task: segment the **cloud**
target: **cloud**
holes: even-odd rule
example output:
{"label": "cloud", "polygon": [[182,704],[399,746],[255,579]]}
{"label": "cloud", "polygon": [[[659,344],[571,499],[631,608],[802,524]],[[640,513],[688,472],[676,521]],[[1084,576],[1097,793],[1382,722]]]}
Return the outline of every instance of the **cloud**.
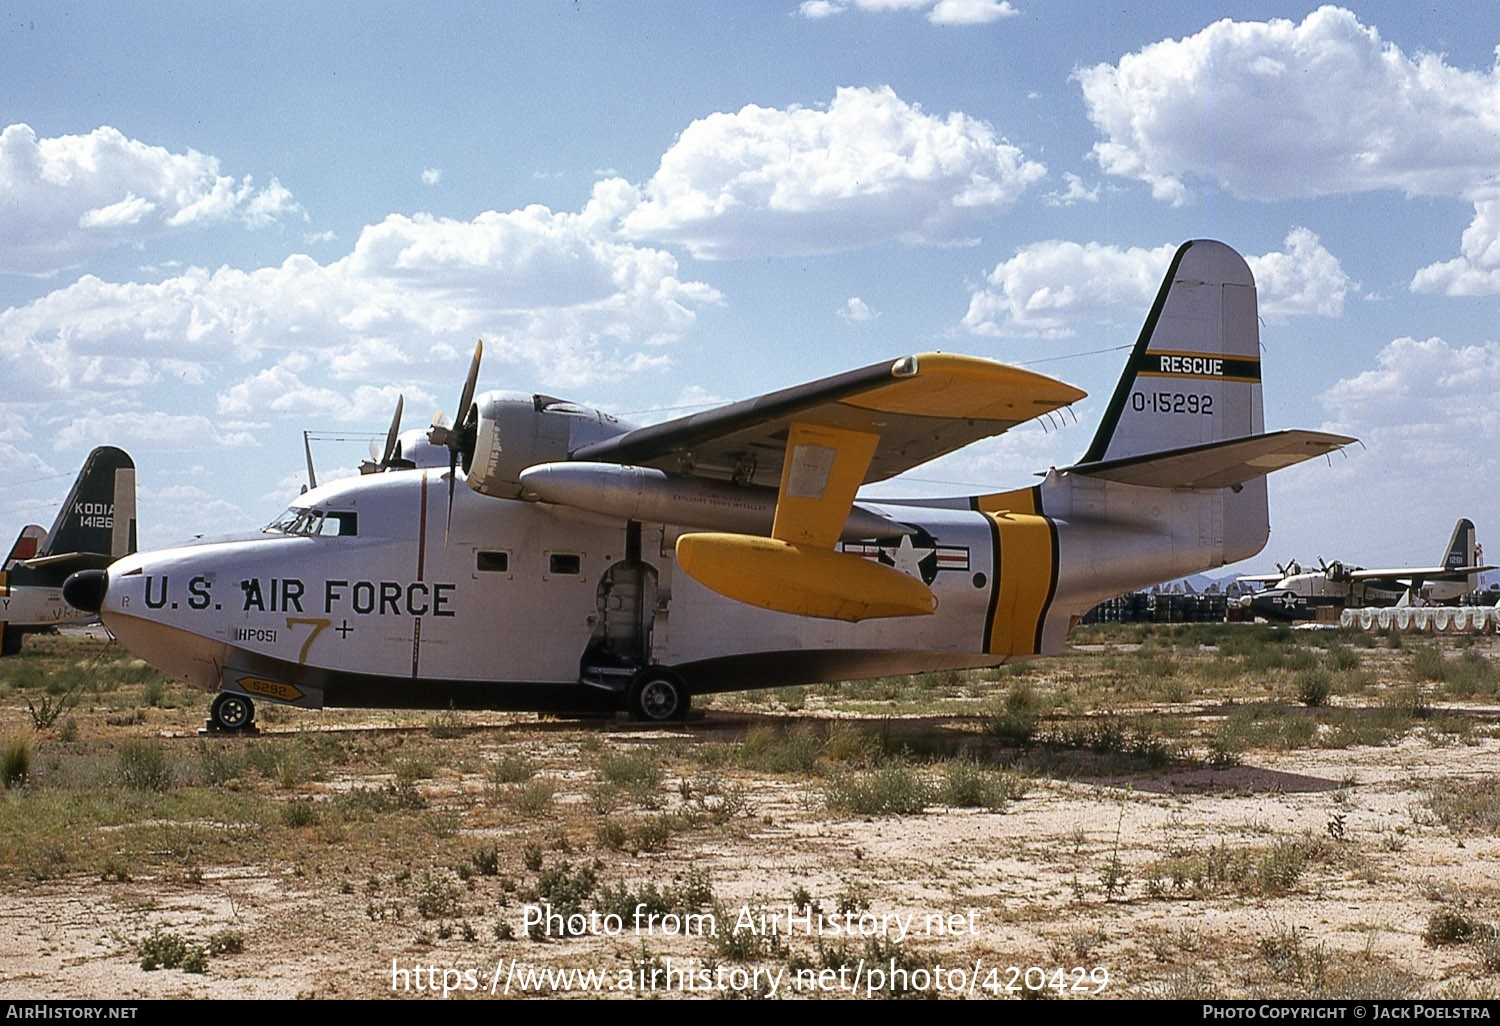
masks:
{"label": "cloud", "polygon": [[838,312],[838,316],[847,323],[862,323],[870,321],[879,317],[879,313],[871,308],[864,300],[858,297],[850,297]]}
{"label": "cloud", "polygon": [[1271,321],[1283,320],[1289,316],[1306,315],[1337,317],[1342,315],[1347,294],[1359,285],[1350,279],[1335,256],[1323,247],[1317,235],[1308,229],[1300,227],[1289,232],[1284,241],[1286,251],[1246,257],[1256,282],[1260,315]]}
{"label": "cloud", "polygon": [[1422,340],[1404,337],[1393,340],[1378,354],[1374,367],[1337,382],[1319,398],[1330,419],[1326,428],[1360,437],[1365,449],[1338,471],[1344,476],[1336,485],[1344,495],[1420,496],[1432,518],[1466,515],[1481,521],[1494,507],[1494,483],[1500,473],[1500,415],[1492,399],[1500,387],[1500,342],[1457,346],[1435,336]]}
{"label": "cloud", "polygon": [[1500,389],[1500,342],[1456,347],[1435,336],[1421,341],[1406,336],[1392,341],[1377,355],[1376,367],[1335,383],[1320,399],[1336,421],[1354,426],[1388,425],[1402,432],[1437,437],[1449,431],[1491,439],[1500,439],[1500,415],[1491,399]]}
{"label": "cloud", "polygon": [[1056,207],[1071,206],[1081,202],[1098,203],[1100,190],[1097,185],[1091,188],[1085,185],[1081,177],[1069,172],[1064,172],[1066,189],[1048,193],[1043,199],[1044,205]]}
{"label": "cloud", "polygon": [[442,170],[437,168],[426,168],[421,174],[421,179],[424,185],[435,186],[440,182],[443,174]]}
{"label": "cloud", "polygon": [[1434,292],[1455,296],[1491,295],[1500,292],[1500,189],[1485,190],[1475,198],[1475,216],[1462,235],[1460,257],[1429,265],[1417,271],[1410,285],[1411,291],[1427,293]]}
{"label": "cloud", "polygon": [[[350,397],[334,389],[306,384],[295,370],[296,361],[284,361],[275,366],[259,371],[218,395],[216,411],[222,417],[264,416],[268,412],[305,418],[316,417],[339,422],[368,421],[389,418],[402,391],[395,386],[359,386]],[[419,406],[433,407],[437,401],[431,393],[415,388],[405,396]]]}
{"label": "cloud", "polygon": [[[989,272],[984,287],[974,291],[962,323],[972,334],[1071,337],[1084,325],[1114,323],[1125,314],[1133,318],[1153,302],[1177,245],[1126,249],[1098,244],[1051,241],[1027,246]],[[1260,313],[1269,319],[1311,314],[1337,316],[1353,283],[1312,232],[1297,227],[1285,239],[1286,251],[1246,258],[1256,278]]]}
{"label": "cloud", "polygon": [[870,13],[881,13],[889,11],[927,11],[927,20],[936,25],[955,26],[987,24],[1021,13],[1007,0],[806,0],[798,6],[798,14],[807,19],[821,19],[843,13],[851,7]]}
{"label": "cloud", "polygon": [[0,273],[43,276],[77,265],[110,248],[132,244],[185,228],[228,221],[256,228],[302,212],[289,192],[274,179],[265,188],[256,188],[249,176],[239,179],[220,174],[218,159],[191,150],[181,155],[128,138],[106,125],[86,135],[40,139],[28,124],[11,124],[0,133],[0,194],[6,198],[5,216],[0,219]]}
{"label": "cloud", "polygon": [[[277,266],[251,270],[194,268],[157,283],[110,283],[89,275],[23,306],[0,311],[0,372],[30,396],[81,399],[80,393],[132,392],[161,381],[164,374],[224,377],[242,366],[270,374],[266,360],[294,352],[314,358],[337,377],[367,377],[382,369],[405,372],[430,363],[439,349],[457,353],[482,335],[490,359],[527,364],[546,384],[575,386],[664,364],[663,347],[692,327],[698,306],[719,302],[719,293],[703,283],[679,280],[676,260],[667,252],[619,241],[609,233],[620,199],[606,184],[580,213],[558,213],[539,206],[506,212],[489,211],[469,221],[393,215],[363,230],[350,253],[328,264],[297,254]],[[237,409],[245,390],[223,392],[220,400]]]}
{"label": "cloud", "polygon": [[224,432],[209,418],[197,415],[182,415],[159,412],[121,412],[77,417],[54,432],[53,450],[88,449],[101,444],[117,445],[131,452],[181,452],[189,450],[229,447],[258,447],[260,443],[253,434],[246,432]]}
{"label": "cloud", "polygon": [[974,226],[1010,207],[1046,170],[996,135],[990,125],[961,113],[933,117],[886,88],[840,88],[827,109],[745,107],[734,113],[717,113],[691,123],[663,156],[657,171],[622,218],[622,230],[629,238],[681,245],[700,258],[803,255],[853,249],[895,241],[913,245],[969,244]]}
{"label": "cloud", "polygon": [[1492,180],[1500,166],[1500,69],[1466,71],[1447,64],[1441,55],[1403,52],[1348,10],[1325,5],[1298,23],[1280,19],[1263,22],[1218,21],[1195,35],[1153,43],[1110,64],[1100,64],[1076,73],[1090,117],[1104,138],[1092,150],[1104,172],[1148,183],[1157,198],[1179,204],[1189,199],[1197,184],[1211,182],[1244,199],[1277,200],[1394,189],[1410,195],[1459,196]]}

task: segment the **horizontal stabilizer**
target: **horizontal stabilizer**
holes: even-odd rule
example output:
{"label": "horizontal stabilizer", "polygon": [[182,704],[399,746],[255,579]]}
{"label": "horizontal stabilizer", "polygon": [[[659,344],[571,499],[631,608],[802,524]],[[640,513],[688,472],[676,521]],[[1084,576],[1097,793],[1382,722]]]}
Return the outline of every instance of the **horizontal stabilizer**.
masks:
{"label": "horizontal stabilizer", "polygon": [[69,573],[92,569],[105,569],[116,559],[111,554],[83,552],[68,552],[55,555],[42,556],[20,561],[17,565],[31,570],[44,569]]}
{"label": "horizontal stabilizer", "polygon": [[1149,487],[1204,490],[1231,487],[1262,477],[1271,472],[1342,448],[1356,440],[1350,437],[1304,430],[1284,430],[1274,432],[1063,468],[1064,472],[1122,483]]}
{"label": "horizontal stabilizer", "polygon": [[680,566],[698,583],[736,601],[788,614],[854,622],[866,619],[932,614],[938,600],[921,580],[863,557],[812,546],[801,546],[773,539],[723,533],[699,533],[680,536],[675,549]]}

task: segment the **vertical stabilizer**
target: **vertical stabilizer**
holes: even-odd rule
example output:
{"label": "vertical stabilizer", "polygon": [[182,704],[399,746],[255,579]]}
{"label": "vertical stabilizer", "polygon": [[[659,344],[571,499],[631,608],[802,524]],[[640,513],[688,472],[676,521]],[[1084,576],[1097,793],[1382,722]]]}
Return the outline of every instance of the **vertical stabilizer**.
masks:
{"label": "vertical stabilizer", "polygon": [[[1457,522],[1445,552],[1442,564],[1445,569],[1458,569],[1480,565],[1477,548],[1475,526],[1468,518],[1460,518]],[[1472,576],[1477,580],[1477,574]]]}
{"label": "vertical stabilizer", "polygon": [[[1203,240],[1186,243],[1178,249],[1080,468],[1085,473],[1089,464],[1151,457],[1155,454],[1218,444],[1261,434],[1264,430],[1256,287],[1249,266],[1237,252],[1221,242]],[[1265,477],[1248,476],[1224,491],[1222,505],[1206,528],[1223,564],[1250,557],[1261,550],[1270,535]]]}
{"label": "vertical stabilizer", "polygon": [[0,569],[9,570],[12,565],[36,556],[46,533],[40,525],[28,525],[22,529],[12,546]]}
{"label": "vertical stabilizer", "polygon": [[1259,338],[1255,284],[1248,265],[1234,249],[1216,241],[1192,241],[1178,249],[1083,463],[1120,459],[1249,436],[1263,431]]}
{"label": "vertical stabilizer", "polygon": [[52,527],[37,552],[38,557],[77,553],[102,555],[117,559],[136,551],[136,507],[135,466],[130,456],[118,448],[103,445],[90,453]]}

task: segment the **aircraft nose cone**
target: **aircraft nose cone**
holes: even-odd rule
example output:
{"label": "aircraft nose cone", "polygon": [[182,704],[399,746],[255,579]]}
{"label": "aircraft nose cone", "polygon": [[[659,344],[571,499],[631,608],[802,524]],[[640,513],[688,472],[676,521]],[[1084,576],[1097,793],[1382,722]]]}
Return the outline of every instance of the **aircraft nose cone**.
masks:
{"label": "aircraft nose cone", "polygon": [[107,574],[105,570],[90,569],[74,573],[65,580],[62,589],[64,600],[74,607],[89,613],[98,613],[102,607],[107,586]]}

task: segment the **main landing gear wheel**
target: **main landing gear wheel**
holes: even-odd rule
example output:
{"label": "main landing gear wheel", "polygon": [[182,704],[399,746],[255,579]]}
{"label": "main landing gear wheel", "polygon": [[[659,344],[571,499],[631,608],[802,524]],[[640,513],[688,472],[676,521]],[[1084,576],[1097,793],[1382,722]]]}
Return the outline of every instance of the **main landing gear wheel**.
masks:
{"label": "main landing gear wheel", "polygon": [[630,688],[628,703],[628,712],[632,718],[652,722],[664,722],[683,719],[687,714],[690,704],[690,693],[683,681],[674,673],[661,667],[650,667],[640,673]]}
{"label": "main landing gear wheel", "polygon": [[210,713],[211,725],[216,729],[226,731],[240,731],[249,727],[254,721],[254,704],[249,698],[236,694],[226,692],[218,694],[212,703]]}

